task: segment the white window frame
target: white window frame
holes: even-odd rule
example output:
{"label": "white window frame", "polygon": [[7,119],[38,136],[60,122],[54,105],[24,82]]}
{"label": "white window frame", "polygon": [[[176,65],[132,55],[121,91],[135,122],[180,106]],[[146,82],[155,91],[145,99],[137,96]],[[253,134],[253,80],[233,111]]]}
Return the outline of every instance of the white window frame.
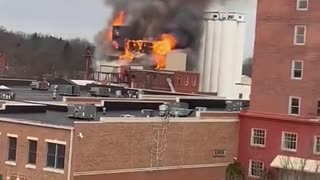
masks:
{"label": "white window frame", "polygon": [[[294,116],[299,116],[300,115],[301,107],[301,97],[291,96],[290,95],[289,99],[288,114]],[[299,100],[298,113],[299,114],[293,114],[292,111],[292,99],[298,99]]]}
{"label": "white window frame", "polygon": [[[307,11],[309,8],[309,0],[297,0],[296,10],[301,11]],[[299,6],[301,1],[306,1],[307,3],[307,7],[305,8],[300,8],[300,6]]]}
{"label": "white window frame", "polygon": [[[252,128],[251,131],[251,143],[250,143],[252,147],[259,147],[263,148],[266,147],[266,133],[267,135],[266,129],[256,128]],[[264,138],[263,136],[264,140],[264,144],[255,144],[254,141],[254,131],[257,130],[264,131]]]}
{"label": "white window frame", "polygon": [[319,138],[319,146],[320,144],[320,135],[316,135],[315,137],[314,135],[314,150],[313,151],[315,155],[320,155],[320,151],[317,151],[317,141],[318,143],[317,139]]}
{"label": "white window frame", "polygon": [[[293,132],[282,131],[284,132],[282,132],[281,145],[281,149],[282,151],[293,152],[297,152],[298,146],[298,134]],[[296,142],[295,140],[296,145],[295,149],[290,149],[286,147],[285,146],[285,135],[288,134],[292,134],[296,136]]]}
{"label": "white window frame", "polygon": [[[304,61],[302,60],[292,60],[291,71],[291,79],[296,80],[301,80],[303,79],[304,69]],[[296,69],[295,68],[296,63],[301,63],[301,77],[295,77],[295,70],[298,70]]]}
{"label": "white window frame", "polygon": [[248,176],[252,178],[260,178],[260,176],[258,176],[252,175],[252,164],[253,162],[257,162],[262,163],[262,171],[264,171],[265,165],[263,161],[258,160],[254,160],[250,159],[249,161],[249,165]]}
{"label": "white window frame", "polygon": [[[294,45],[300,46],[304,46],[306,43],[306,35],[307,29],[306,25],[295,25],[294,34]],[[299,28],[302,27],[304,28],[304,36],[303,34],[304,38],[304,42],[302,43],[297,43],[297,36],[298,28]]]}

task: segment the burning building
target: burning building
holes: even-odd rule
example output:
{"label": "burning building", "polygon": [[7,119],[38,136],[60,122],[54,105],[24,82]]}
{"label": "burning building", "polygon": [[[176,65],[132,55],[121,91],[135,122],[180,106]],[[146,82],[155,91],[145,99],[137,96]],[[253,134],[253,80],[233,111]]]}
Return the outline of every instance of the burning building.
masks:
{"label": "burning building", "polygon": [[167,59],[167,55],[174,50],[179,49],[183,49],[187,55],[187,70],[196,70],[194,61],[197,61],[197,55],[202,33],[202,14],[204,7],[207,3],[206,1],[199,2],[197,1],[184,1],[176,0],[172,1],[166,0],[150,1],[140,0],[132,2],[125,0],[107,0],[106,4],[112,7],[114,12],[111,20],[108,25],[97,37],[97,47],[96,58],[110,60],[110,54],[117,54],[120,60],[125,60],[129,63],[133,62],[137,59],[141,58],[142,53],[143,61],[147,61],[149,68],[162,69],[166,69]]}

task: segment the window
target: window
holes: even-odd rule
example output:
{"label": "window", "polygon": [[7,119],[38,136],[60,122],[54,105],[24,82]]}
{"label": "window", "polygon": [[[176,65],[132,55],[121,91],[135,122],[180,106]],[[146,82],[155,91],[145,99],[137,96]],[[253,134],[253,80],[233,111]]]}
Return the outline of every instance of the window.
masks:
{"label": "window", "polygon": [[189,84],[189,77],[186,77],[185,82],[185,86],[188,86]]}
{"label": "window", "polygon": [[317,103],[317,116],[320,116],[320,100],[318,100]]}
{"label": "window", "polygon": [[304,11],[308,10],[308,4],[309,4],[308,0],[297,0],[297,10]]}
{"label": "window", "polygon": [[193,79],[193,86],[195,87],[197,83],[197,78],[195,76]]}
{"label": "window", "polygon": [[297,135],[296,133],[284,132],[282,134],[282,150],[287,151],[291,151],[295,152],[297,149]]}
{"label": "window", "polygon": [[252,177],[258,178],[262,176],[264,172],[264,163],[262,161],[250,160],[249,167],[249,176]]}
{"label": "window", "polygon": [[16,156],[17,142],[17,138],[15,137],[8,137],[9,144],[7,145],[9,145],[8,148],[9,146],[8,151],[8,159],[6,160],[11,161],[15,162],[16,160]]}
{"label": "window", "polygon": [[300,103],[301,99],[298,97],[290,97],[289,108],[289,114],[292,115],[299,115],[300,113]]}
{"label": "window", "polygon": [[267,130],[261,129],[252,129],[251,136],[251,146],[254,146],[265,147],[266,131]]}
{"label": "window", "polygon": [[298,25],[296,25],[295,28],[295,34],[294,41],[294,45],[305,45],[306,33],[306,26]]}
{"label": "window", "polygon": [[314,154],[320,154],[320,136],[315,136],[314,141]]}
{"label": "window", "polygon": [[52,143],[48,143],[47,145],[48,150],[47,151],[47,167],[58,169],[64,169],[65,151],[65,145],[58,144]]}
{"label": "window", "polygon": [[291,77],[292,79],[296,79],[301,80],[303,75],[303,61],[299,60],[293,60],[292,63],[292,68]]}
{"label": "window", "polygon": [[241,93],[239,93],[239,99],[243,99],[243,94]]}
{"label": "window", "polygon": [[178,81],[178,85],[181,85],[181,76],[178,76],[177,81]]}
{"label": "window", "polygon": [[29,144],[28,160],[28,164],[36,165],[34,164],[36,164],[37,152],[37,141],[33,140],[28,140]]}

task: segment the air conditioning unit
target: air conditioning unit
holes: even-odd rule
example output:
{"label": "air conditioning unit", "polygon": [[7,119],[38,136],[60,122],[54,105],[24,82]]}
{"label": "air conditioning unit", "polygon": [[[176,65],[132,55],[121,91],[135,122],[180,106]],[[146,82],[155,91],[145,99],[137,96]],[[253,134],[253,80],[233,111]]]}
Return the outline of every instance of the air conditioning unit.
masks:
{"label": "air conditioning unit", "polygon": [[68,117],[71,118],[81,119],[94,120],[96,118],[97,114],[97,110],[95,105],[69,105],[68,108]]}
{"label": "air conditioning unit", "polygon": [[50,85],[50,84],[49,82],[39,81],[33,81],[30,85],[32,90],[42,90],[47,91],[49,89]]}
{"label": "air conditioning unit", "polygon": [[58,85],[58,94],[62,96],[80,96],[80,87],[76,85]]}
{"label": "air conditioning unit", "polygon": [[226,101],[226,111],[232,112],[235,111],[241,111],[243,108],[243,102],[241,101]]}
{"label": "air conditioning unit", "polygon": [[111,92],[111,88],[97,87],[92,87],[90,91],[89,92],[91,96],[105,97],[109,97]]}
{"label": "air conditioning unit", "polygon": [[154,110],[150,109],[142,109],[141,112],[144,117],[154,117]]}

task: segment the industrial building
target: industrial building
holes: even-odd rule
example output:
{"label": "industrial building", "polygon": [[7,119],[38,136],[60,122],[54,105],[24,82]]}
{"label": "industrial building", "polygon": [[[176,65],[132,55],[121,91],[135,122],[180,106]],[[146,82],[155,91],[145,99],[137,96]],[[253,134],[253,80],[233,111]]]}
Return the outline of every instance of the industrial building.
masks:
{"label": "industrial building", "polygon": [[[74,180],[133,179],[149,178],[156,179],[224,179],[226,166],[231,163],[237,154],[239,119],[239,109],[233,111],[224,98],[186,94],[161,94],[155,95],[157,91],[145,92],[135,96],[129,96],[132,90],[126,90],[117,86],[110,86],[109,97],[90,96],[87,90],[82,87],[79,92],[80,96],[65,96],[66,93],[58,93],[57,97],[53,100],[54,89],[50,88],[46,91],[42,90],[32,90],[31,86],[23,86],[26,80],[17,80],[13,82],[6,79],[0,82],[12,84],[16,86],[9,86],[11,93],[15,92],[15,99],[5,100],[1,97],[2,101],[0,111],[0,145],[2,149],[0,153],[0,175],[1,179],[24,180],[42,179],[51,180]],[[68,81],[57,80],[51,82],[60,82],[65,87]],[[163,106],[170,107],[170,111],[163,110]],[[102,87],[99,85],[89,84],[95,88]],[[161,112],[169,112],[167,116]],[[121,88],[122,95],[118,96]],[[64,91],[69,91],[64,87]]]}
{"label": "industrial building", "polygon": [[198,71],[200,74],[200,92],[215,93],[219,96],[229,99],[236,99],[240,98],[249,99],[250,93],[250,84],[245,84],[242,80],[242,67],[244,56],[245,37],[246,25],[244,14],[231,12],[208,12],[204,14],[204,30],[200,55]]}
{"label": "industrial building", "polygon": [[319,41],[320,24],[317,20],[320,16],[320,2],[315,0],[299,0],[295,1],[287,0],[258,0],[257,12],[256,37],[255,43],[252,88],[250,108],[241,114],[239,141],[239,160],[243,165],[249,180],[267,176],[271,179],[304,179],[308,180],[319,179],[320,152],[319,105],[320,92],[318,84],[320,80],[318,72],[320,54],[318,50],[320,46]]}

